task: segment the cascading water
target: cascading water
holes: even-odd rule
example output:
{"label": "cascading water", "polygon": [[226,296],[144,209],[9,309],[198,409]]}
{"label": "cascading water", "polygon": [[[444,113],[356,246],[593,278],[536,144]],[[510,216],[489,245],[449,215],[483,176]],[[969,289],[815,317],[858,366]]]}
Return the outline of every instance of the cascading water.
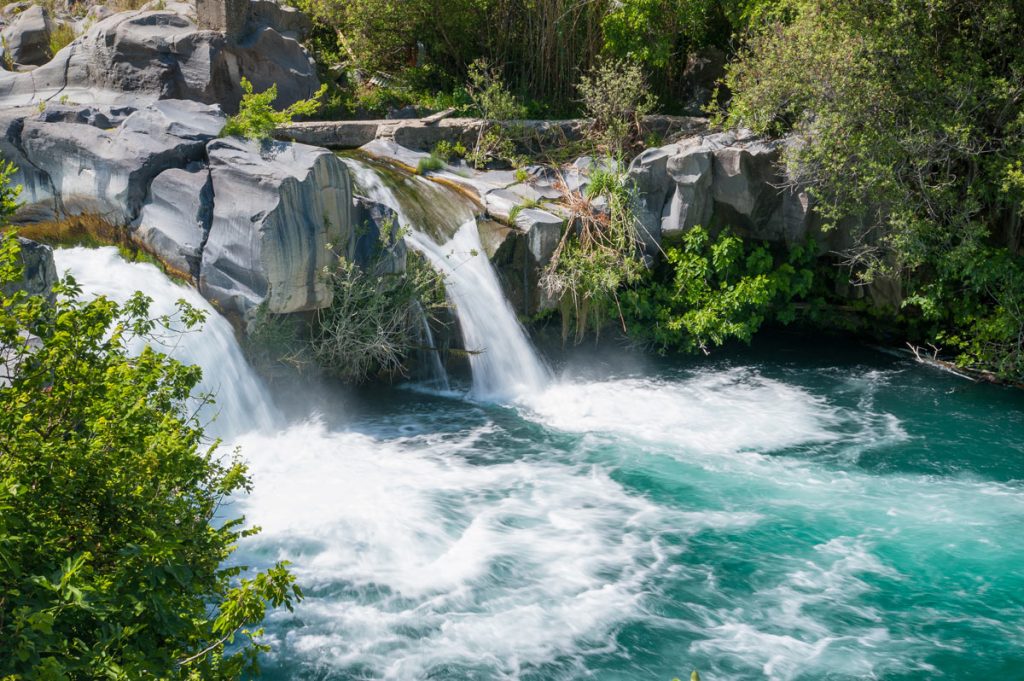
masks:
{"label": "cascading water", "polygon": [[471,204],[453,191],[419,177],[409,177],[396,181],[408,184],[403,192],[385,183],[379,172],[366,163],[348,157],[346,162],[359,189],[370,198],[389,207],[397,213],[401,226],[408,230],[406,242],[426,258],[438,272],[443,273],[447,293],[456,310],[473,374],[473,397],[486,400],[514,400],[540,392],[549,383],[549,372],[532,346],[503,292],[496,273],[484,251]]}
{"label": "cascading water", "polygon": [[[191,290],[172,284],[152,266],[124,264],[113,249],[57,251],[58,269],[71,269],[88,293],[123,299],[137,288],[155,298],[154,312],[169,314],[180,297],[211,313],[202,333],[186,334],[172,350],[176,358],[199,363],[222,412],[214,428],[240,447],[253,475],[254,491],[231,507],[264,532],[241,543],[237,561],[258,567],[289,559],[307,598],[293,612],[272,612],[265,626],[272,652],[262,663],[267,681],[342,679],[490,679],[564,681],[686,678],[692,668],[713,681],[810,681],[1014,679],[1024,667],[1024,547],[1019,531],[1024,512],[1024,410],[1019,393],[975,385],[838,342],[772,345],[710,359],[638,362],[631,374],[587,361],[588,378],[564,379],[508,407],[401,390],[368,390],[349,411],[279,426],[265,391],[246,365],[228,325]],[[417,245],[454,283],[469,310],[493,300],[464,290],[479,284],[456,253],[478,247],[462,209],[432,199],[434,189],[415,180],[414,193],[450,219],[424,222],[424,230],[449,229]],[[508,365],[486,375],[499,392],[525,389]],[[415,196],[392,203],[413,213]],[[487,333],[511,332],[474,320]]]}
{"label": "cascading water", "polygon": [[445,369],[441,360],[440,352],[437,347],[435,338],[426,314],[417,301],[416,310],[420,323],[420,340],[422,347],[419,354],[427,366],[426,379],[428,387],[445,392],[450,391],[450,383]]}
{"label": "cascading water", "polygon": [[[153,265],[128,263],[121,258],[114,247],[96,249],[76,248],[55,250],[54,257],[58,273],[70,272],[81,287],[85,297],[103,296],[123,304],[135,291],[142,291],[153,300],[151,311],[153,316],[176,316],[178,300],[183,300],[192,306],[206,312],[207,319],[200,330],[187,332],[156,332],[154,346],[159,350],[184,363],[198,365],[204,369],[199,392],[215,395],[216,402],[200,411],[200,418],[210,423],[210,432],[224,438],[231,438],[254,430],[273,429],[280,425],[276,411],[271,405],[264,387],[247,363],[228,322],[213,309],[194,289],[174,284]],[[146,341],[137,338],[130,349],[138,351]]]}

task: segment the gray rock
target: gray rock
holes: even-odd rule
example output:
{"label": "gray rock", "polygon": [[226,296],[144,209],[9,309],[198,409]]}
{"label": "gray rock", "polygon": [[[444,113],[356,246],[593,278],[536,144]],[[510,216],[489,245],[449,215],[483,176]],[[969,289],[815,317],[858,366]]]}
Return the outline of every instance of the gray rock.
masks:
{"label": "gray rock", "polygon": [[177,271],[198,280],[203,245],[210,228],[213,210],[213,187],[209,170],[200,163],[194,163],[185,169],[175,168],[164,171],[153,180],[147,201],[143,207],[133,231],[133,238],[147,250],[155,254],[167,265]]}
{"label": "gray rock", "polygon": [[397,213],[389,207],[361,196],[354,196],[353,201],[353,211],[351,220],[352,232],[345,257],[364,269],[371,268],[376,275],[397,274],[405,271],[407,259],[407,247],[404,239],[399,238],[401,228]]}
{"label": "gray rock", "polygon": [[488,215],[496,219],[504,221],[508,220],[513,210],[518,206],[522,205],[527,197],[508,188],[504,188],[488,191],[483,197],[484,205]]}
{"label": "gray rock", "polygon": [[229,41],[222,33],[199,30],[190,16],[170,10],[119,13],[97,23],[85,34],[63,49],[48,63],[29,74],[0,72],[0,106],[18,106],[65,98],[81,104],[125,104],[138,107],[160,99],[186,99],[204,103],[220,103],[227,111],[235,111],[242,96],[240,79],[247,76],[258,92],[277,84],[278,90],[277,106],[283,106],[312,95],[320,85],[312,58],[295,38],[284,36],[271,26],[260,26],[236,42]]}
{"label": "gray rock", "polygon": [[4,22],[8,23],[16,19],[18,15],[32,6],[32,2],[22,1],[7,3],[0,11],[0,17]]}
{"label": "gray rock", "polygon": [[749,145],[725,147],[714,151],[714,176],[712,194],[716,202],[727,206],[756,225],[764,225],[780,204],[781,194],[775,186],[781,183],[781,176],[776,166],[779,159],[778,148],[774,145],[757,142]]}
{"label": "gray rock", "polygon": [[15,64],[41,66],[50,60],[50,47],[51,23],[47,11],[41,5],[32,5],[19,13],[9,26],[4,29],[1,34],[9,57]]}
{"label": "gray rock", "polygon": [[265,301],[270,313],[285,313],[312,310],[330,305],[333,295],[322,277],[323,268],[332,265],[336,257],[327,246],[348,244],[352,236],[352,196],[349,176],[343,161],[325,149],[289,143],[269,143],[265,145],[234,139],[222,139],[211,142],[207,149],[214,194],[214,209],[210,232],[203,252],[199,285],[202,295],[219,304],[223,311],[247,316]]}
{"label": "gray rock", "polygon": [[312,30],[313,24],[309,17],[294,7],[282,5],[272,0],[252,0],[250,4],[251,22],[254,26],[264,26],[274,28],[282,34],[300,41],[305,40]]}
{"label": "gray rock", "polygon": [[104,5],[93,5],[86,13],[85,19],[91,25],[97,22],[103,21],[113,15],[115,11]]}
{"label": "gray rock", "polygon": [[84,214],[96,215],[114,225],[127,225],[136,219],[145,201],[150,184],[157,175],[171,168],[182,168],[203,158],[206,142],[216,136],[226,119],[219,108],[186,101],[171,100],[156,103],[132,114],[115,130],[105,130],[86,124],[47,121],[38,116],[24,119],[20,142],[20,152],[38,177],[33,177],[23,192],[27,213],[41,218],[52,207],[51,219]]}
{"label": "gray rock", "polygon": [[680,152],[667,160],[666,171],[674,187],[674,192],[664,211],[662,222],[662,231],[667,234],[687,231],[698,225],[708,225],[712,216],[713,207],[711,186],[712,182],[712,154],[702,145],[680,148]]}
{"label": "gray rock", "polygon": [[550,262],[554,252],[561,238],[564,222],[561,218],[543,210],[531,208],[520,210],[515,219],[515,226],[527,234],[527,247],[534,267],[539,269],[545,267]]}
{"label": "gray rock", "polygon": [[9,295],[18,290],[24,291],[32,295],[39,295],[52,299],[52,290],[58,278],[53,258],[52,249],[47,246],[18,236],[17,240],[20,247],[20,263],[22,267],[22,276],[20,281],[5,286],[3,290],[5,295]]}
{"label": "gray rock", "polygon": [[[672,238],[699,225],[711,228],[729,227],[748,238],[796,244],[817,233],[819,225],[810,197],[806,192],[789,189],[780,162],[785,142],[765,142],[744,131],[729,132],[686,138],[675,144],[645,151],[631,163],[630,174],[637,187],[640,220],[648,230],[657,229],[659,238]],[[655,228],[655,220],[660,214],[660,224]]]}
{"label": "gray rock", "polygon": [[52,219],[59,214],[59,203],[56,192],[48,174],[32,162],[26,154],[22,144],[22,138],[26,119],[36,114],[33,110],[22,109],[20,110],[0,110],[0,158],[15,165],[19,169],[13,179],[14,183],[22,186],[20,199],[23,203],[15,215],[17,221],[32,222]]}
{"label": "gray rock", "polygon": [[628,177],[635,187],[637,194],[635,213],[643,229],[642,237],[647,244],[655,246],[660,243],[661,231],[661,214],[671,185],[666,166],[670,155],[668,150],[664,148],[647,149],[635,158],[629,168]]}

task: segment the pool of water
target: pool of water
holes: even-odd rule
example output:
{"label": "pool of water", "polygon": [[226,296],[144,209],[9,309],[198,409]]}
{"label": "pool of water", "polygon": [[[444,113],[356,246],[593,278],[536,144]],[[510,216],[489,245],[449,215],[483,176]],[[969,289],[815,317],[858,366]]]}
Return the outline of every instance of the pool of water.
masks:
{"label": "pool of water", "polygon": [[705,681],[857,679],[1019,679],[1024,670],[1024,393],[970,382],[865,348],[828,341],[812,344],[782,337],[708,358],[669,360],[579,352],[556,364],[557,380],[549,389],[507,406],[398,388],[363,393],[346,402],[320,402],[323,413],[271,434],[250,433],[237,439],[252,468],[256,490],[234,507],[264,531],[241,547],[242,561],[262,565],[289,559],[307,597],[295,610],[272,613],[266,627],[273,651],[263,666],[268,679],[647,679],[668,681],[699,669]]}

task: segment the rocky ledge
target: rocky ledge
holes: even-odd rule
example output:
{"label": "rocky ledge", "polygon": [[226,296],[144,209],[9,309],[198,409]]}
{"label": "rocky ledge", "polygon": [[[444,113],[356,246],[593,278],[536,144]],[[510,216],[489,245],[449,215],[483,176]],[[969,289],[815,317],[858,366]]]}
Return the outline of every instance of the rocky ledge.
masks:
{"label": "rocky ledge", "polygon": [[[105,106],[89,107],[54,106],[43,112],[27,107],[0,113],[0,154],[21,168],[14,181],[24,186],[22,206],[15,218],[22,222],[57,222],[85,215],[118,228],[175,272],[195,280],[202,294],[229,314],[246,320],[263,304],[272,314],[316,310],[331,304],[331,290],[323,281],[322,270],[340,254],[355,257],[366,234],[353,226],[364,222],[365,203],[353,196],[346,166],[329,150],[300,144],[217,138],[227,118],[219,107],[181,100],[162,100],[138,109]],[[394,253],[393,269],[404,267],[403,251]]]}

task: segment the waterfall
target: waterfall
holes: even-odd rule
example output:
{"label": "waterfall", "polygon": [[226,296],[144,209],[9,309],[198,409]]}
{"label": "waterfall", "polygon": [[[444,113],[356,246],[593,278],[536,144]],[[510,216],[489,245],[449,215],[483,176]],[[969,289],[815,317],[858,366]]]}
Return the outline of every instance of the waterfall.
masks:
{"label": "waterfall", "polygon": [[438,348],[426,314],[421,305],[417,301],[416,310],[420,323],[420,340],[423,347],[419,354],[421,355],[425,369],[424,373],[428,374],[428,386],[446,392],[450,390],[448,377],[443,365]]}
{"label": "waterfall", "polygon": [[456,311],[463,337],[464,346],[469,353],[473,379],[472,396],[487,400],[514,399],[541,391],[549,381],[549,372],[537,354],[503,293],[497,275],[481,244],[472,202],[453,191],[421,177],[387,178],[368,164],[348,157],[346,162],[359,189],[368,197],[393,209],[407,232],[406,240],[409,246],[424,256],[445,279],[446,292]]}
{"label": "waterfall", "polygon": [[[85,299],[101,295],[121,304],[137,291],[141,291],[153,300],[150,311],[152,316],[175,315],[178,299],[206,312],[207,318],[199,331],[156,331],[148,342],[156,349],[181,362],[200,366],[204,375],[197,392],[213,394],[216,404],[204,406],[198,416],[212,434],[226,439],[278,425],[278,419],[265,388],[246,361],[230,324],[193,289],[173,283],[155,265],[125,262],[114,247],[92,249],[78,248],[54,250],[54,258],[58,273],[70,272],[81,287]],[[140,352],[147,340],[137,338],[128,349],[133,352]]]}

